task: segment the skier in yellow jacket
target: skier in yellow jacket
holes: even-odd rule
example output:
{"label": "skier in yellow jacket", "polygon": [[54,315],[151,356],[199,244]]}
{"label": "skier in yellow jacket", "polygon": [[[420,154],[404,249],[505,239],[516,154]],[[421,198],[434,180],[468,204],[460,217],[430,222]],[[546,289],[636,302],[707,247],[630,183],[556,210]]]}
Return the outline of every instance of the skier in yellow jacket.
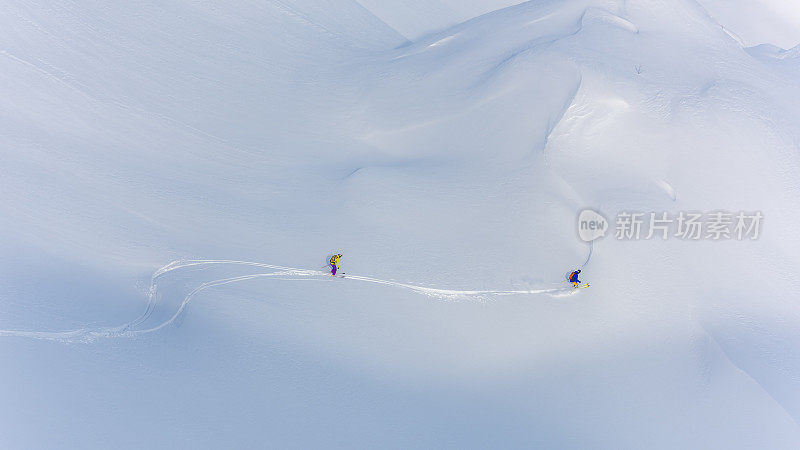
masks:
{"label": "skier in yellow jacket", "polygon": [[343,256],[340,254],[334,254],[330,259],[331,271],[331,275],[335,277],[338,267],[339,269],[339,259]]}

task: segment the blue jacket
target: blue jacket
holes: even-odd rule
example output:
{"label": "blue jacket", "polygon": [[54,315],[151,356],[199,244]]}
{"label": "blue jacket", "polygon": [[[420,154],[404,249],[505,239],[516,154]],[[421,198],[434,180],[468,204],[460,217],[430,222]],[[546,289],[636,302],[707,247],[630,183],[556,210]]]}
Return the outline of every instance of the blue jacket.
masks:
{"label": "blue jacket", "polygon": [[569,281],[572,282],[580,282],[578,278],[578,273],[577,271],[573,271],[570,275],[569,277]]}

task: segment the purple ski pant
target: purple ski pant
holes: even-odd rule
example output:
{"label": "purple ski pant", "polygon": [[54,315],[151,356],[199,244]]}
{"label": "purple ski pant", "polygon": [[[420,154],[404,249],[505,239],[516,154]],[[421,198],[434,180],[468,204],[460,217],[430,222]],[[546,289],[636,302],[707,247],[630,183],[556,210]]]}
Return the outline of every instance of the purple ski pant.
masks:
{"label": "purple ski pant", "polygon": [[335,264],[332,263],[330,264],[332,269],[331,268],[331,273],[332,275],[336,275],[337,268]]}

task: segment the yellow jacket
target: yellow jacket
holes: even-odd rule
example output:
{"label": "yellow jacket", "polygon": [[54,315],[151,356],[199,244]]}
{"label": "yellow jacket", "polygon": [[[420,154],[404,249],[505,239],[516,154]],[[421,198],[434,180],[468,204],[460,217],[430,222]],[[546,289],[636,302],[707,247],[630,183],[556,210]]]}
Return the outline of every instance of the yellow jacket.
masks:
{"label": "yellow jacket", "polygon": [[335,265],[338,269],[339,267],[339,261],[340,257],[337,253],[336,255],[333,255],[330,260],[330,264]]}

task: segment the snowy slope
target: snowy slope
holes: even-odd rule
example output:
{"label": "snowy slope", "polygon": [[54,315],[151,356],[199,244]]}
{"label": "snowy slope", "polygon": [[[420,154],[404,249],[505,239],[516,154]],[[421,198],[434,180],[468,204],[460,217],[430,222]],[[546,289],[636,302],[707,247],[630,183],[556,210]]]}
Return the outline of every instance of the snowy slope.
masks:
{"label": "snowy slope", "polygon": [[376,16],[382,19],[390,26],[409,39],[416,40],[426,35],[449,27],[478,16],[506,7],[522,3],[520,0],[433,0],[422,2],[413,2],[405,0],[359,0],[359,3]]}
{"label": "snowy slope", "polygon": [[[282,447],[796,448],[800,443],[800,286],[790,271],[797,266],[799,102],[797,55],[771,47],[742,48],[699,3],[687,0],[535,1],[499,9],[511,3],[305,1],[239,2],[224,6],[192,1],[130,4],[4,2],[0,28],[0,147],[3,151],[0,255],[0,355],[8,363],[0,375],[0,446],[5,448]],[[575,215],[586,206],[604,211],[761,211],[766,220],[756,241],[599,240],[591,249],[575,236]],[[563,273],[582,264],[591,288],[572,292],[563,283]],[[326,254],[341,252],[345,279],[325,275]]]}
{"label": "snowy slope", "polygon": [[753,46],[766,43],[782,47],[787,49],[800,45],[800,5],[795,2],[782,0],[698,0],[701,4],[717,22],[730,31],[747,46]]}

